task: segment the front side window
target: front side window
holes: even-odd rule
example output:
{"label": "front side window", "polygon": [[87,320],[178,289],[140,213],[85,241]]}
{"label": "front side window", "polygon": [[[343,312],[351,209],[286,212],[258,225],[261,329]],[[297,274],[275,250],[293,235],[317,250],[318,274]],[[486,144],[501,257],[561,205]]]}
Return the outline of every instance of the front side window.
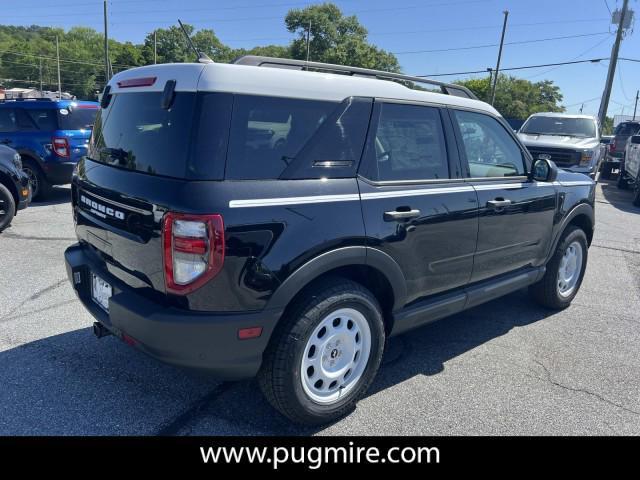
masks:
{"label": "front side window", "polygon": [[370,169],[364,175],[375,181],[415,181],[445,179],[449,178],[448,159],[440,114],[438,109],[426,106],[385,103],[379,105],[379,115],[375,132],[370,136],[365,154]]}
{"label": "front side window", "polygon": [[16,131],[17,125],[16,115],[15,110],[11,109],[4,108],[0,110],[0,132],[12,132]]}
{"label": "front side window", "polygon": [[526,173],[523,153],[517,143],[499,122],[491,116],[474,112],[454,110],[454,116],[461,134],[463,146],[463,150],[469,165],[469,173],[472,178],[522,176]]}

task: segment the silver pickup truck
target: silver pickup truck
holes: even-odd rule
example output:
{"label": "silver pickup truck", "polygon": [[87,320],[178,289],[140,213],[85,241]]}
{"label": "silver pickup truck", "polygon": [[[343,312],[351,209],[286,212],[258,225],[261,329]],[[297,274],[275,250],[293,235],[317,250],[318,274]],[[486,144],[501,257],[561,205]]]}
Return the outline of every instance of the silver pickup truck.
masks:
{"label": "silver pickup truck", "polygon": [[597,120],[594,116],[584,115],[572,115],[560,113],[537,113],[530,116],[518,132],[518,136],[530,152],[534,159],[548,159],[556,163],[558,167],[574,172],[583,173],[594,179],[598,170],[598,166],[605,153],[605,148],[600,142],[600,133]]}

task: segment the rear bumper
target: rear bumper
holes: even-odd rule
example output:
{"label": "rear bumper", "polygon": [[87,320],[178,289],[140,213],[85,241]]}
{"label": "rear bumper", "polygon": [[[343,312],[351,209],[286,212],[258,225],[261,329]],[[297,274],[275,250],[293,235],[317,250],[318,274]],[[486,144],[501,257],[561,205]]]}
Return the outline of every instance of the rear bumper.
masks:
{"label": "rear bumper", "polygon": [[[120,339],[153,357],[167,363],[207,371],[222,379],[240,379],[254,376],[261,366],[263,353],[276,323],[282,314],[280,310],[234,313],[204,313],[168,307],[150,300],[109,273],[104,263],[86,246],[76,244],[65,250],[65,260],[68,277],[81,301],[98,322]],[[112,285],[113,295],[109,302],[109,314],[91,300],[91,271]],[[245,340],[238,340],[238,328],[263,327],[261,337]]]}
{"label": "rear bumper", "polygon": [[48,181],[51,185],[61,185],[70,183],[71,181],[72,174],[77,162],[72,161],[64,162],[46,162],[43,164],[43,168]]}

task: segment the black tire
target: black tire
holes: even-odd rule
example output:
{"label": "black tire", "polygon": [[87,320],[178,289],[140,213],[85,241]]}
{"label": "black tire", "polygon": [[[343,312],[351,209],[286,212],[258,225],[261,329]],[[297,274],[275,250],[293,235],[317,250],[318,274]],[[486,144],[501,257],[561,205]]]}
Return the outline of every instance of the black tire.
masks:
{"label": "black tire", "polygon": [[640,207],[640,176],[639,174],[634,186],[634,195],[633,200],[632,202],[634,206],[639,207]]}
{"label": "black tire", "polygon": [[[557,246],[553,256],[546,266],[546,271],[544,277],[539,281],[530,287],[530,292],[535,300],[543,306],[553,309],[563,309],[569,306],[580,288],[584,275],[587,263],[588,251],[588,243],[586,235],[584,231],[578,227],[571,225],[564,232]],[[582,248],[582,257],[581,270],[576,284],[572,292],[567,297],[560,294],[558,283],[558,277],[561,260],[568,248],[573,242],[577,242]]]}
{"label": "black tire", "polygon": [[45,200],[49,195],[51,191],[51,185],[47,180],[37,163],[30,159],[23,159],[23,170],[29,178],[32,191],[32,199],[40,201]]}
{"label": "black tire", "polygon": [[612,170],[612,166],[610,163],[607,163],[603,164],[600,176],[600,178],[605,179],[609,179],[611,176]]}
{"label": "black tire", "polygon": [[619,189],[626,190],[628,187],[628,182],[626,177],[624,173],[624,167],[621,165],[617,181],[617,186]]}
{"label": "black tire", "polygon": [[15,200],[13,196],[6,186],[0,183],[0,233],[10,225],[12,220],[15,215],[16,207]]}
{"label": "black tire", "polygon": [[[374,296],[360,284],[340,277],[331,277],[315,283],[305,290],[281,321],[265,353],[262,367],[258,375],[259,385],[266,398],[273,407],[294,422],[306,425],[320,425],[339,419],[353,410],[357,401],[362,397],[369,387],[378,371],[384,350],[385,334],[383,319],[380,307]],[[305,392],[301,371],[307,343],[316,328],[328,315],[340,308],[353,308],[363,315],[370,329],[371,337],[369,358],[359,379],[344,397],[330,404],[317,403]]]}

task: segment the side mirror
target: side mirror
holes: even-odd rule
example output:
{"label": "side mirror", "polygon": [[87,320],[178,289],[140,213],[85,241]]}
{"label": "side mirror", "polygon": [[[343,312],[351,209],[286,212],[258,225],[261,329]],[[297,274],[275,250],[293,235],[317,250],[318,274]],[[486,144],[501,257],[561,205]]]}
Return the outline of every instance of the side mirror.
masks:
{"label": "side mirror", "polygon": [[634,144],[640,144],[640,135],[635,135],[631,137],[631,143]]}
{"label": "side mirror", "polygon": [[538,159],[534,161],[530,175],[530,179],[537,181],[546,182],[552,182],[556,180],[558,175],[558,168],[554,162],[550,160],[546,159]]}

